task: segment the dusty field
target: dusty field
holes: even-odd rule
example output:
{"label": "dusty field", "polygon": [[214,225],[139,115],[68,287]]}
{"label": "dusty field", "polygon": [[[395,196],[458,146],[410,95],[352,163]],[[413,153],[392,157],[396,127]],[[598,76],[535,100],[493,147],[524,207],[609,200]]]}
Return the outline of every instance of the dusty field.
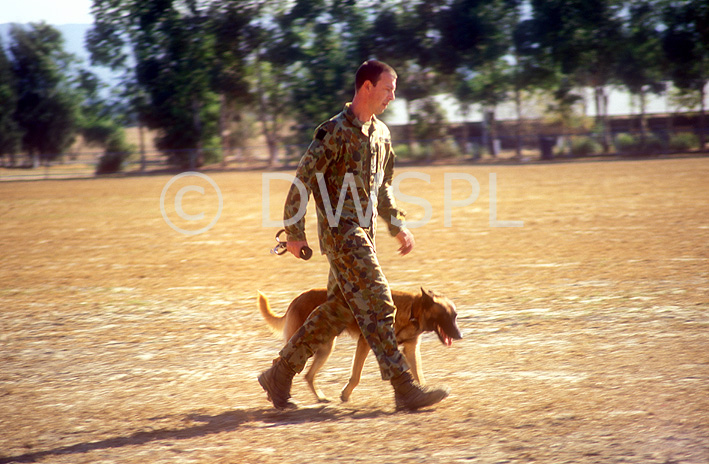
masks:
{"label": "dusty field", "polygon": [[[256,289],[264,291],[280,311],[301,290],[326,283],[327,266],[319,254],[309,262],[268,255],[276,228],[263,226],[262,219],[277,220],[287,182],[269,180],[270,196],[264,198],[261,172],[208,173],[222,192],[223,209],[213,228],[199,235],[184,235],[170,227],[161,214],[160,197],[171,176],[122,179],[0,183],[0,463],[320,463],[343,462],[394,463],[568,463],[708,463],[709,455],[709,159],[695,159],[515,166],[461,166],[399,169],[430,176],[430,183],[414,178],[402,181],[401,192],[418,197],[407,205],[412,219],[423,219],[430,202],[431,221],[416,230],[417,248],[407,258],[396,255],[394,241],[381,232],[377,241],[382,263],[393,287],[412,290],[423,284],[447,295],[457,303],[464,339],[447,349],[433,336],[425,337],[422,348],[424,370],[430,383],[448,385],[453,393],[440,407],[415,413],[394,413],[392,389],[380,380],[373,356],[368,359],[361,384],[349,404],[316,405],[299,377],[292,392],[302,409],[283,413],[272,410],[255,376],[268,366],[282,344],[265,328],[255,307]],[[165,215],[178,229],[195,230],[208,226],[219,209],[216,192],[199,178],[182,178],[165,190]],[[343,338],[321,376],[322,388],[335,399],[347,379],[354,341]],[[524,227],[490,227],[490,173],[497,174],[497,221],[524,221]],[[468,206],[453,206],[470,196],[472,175],[480,184],[479,198]],[[204,188],[204,194],[183,189],[182,212],[174,209],[178,190],[190,183]],[[445,202],[450,208],[450,227],[445,227]],[[450,173],[469,177],[451,181]]]}

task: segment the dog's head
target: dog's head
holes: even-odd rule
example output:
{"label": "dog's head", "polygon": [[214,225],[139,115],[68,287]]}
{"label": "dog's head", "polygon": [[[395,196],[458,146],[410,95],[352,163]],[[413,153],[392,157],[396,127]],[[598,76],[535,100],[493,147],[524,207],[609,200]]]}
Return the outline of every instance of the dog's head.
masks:
{"label": "dog's head", "polygon": [[422,293],[421,304],[421,312],[419,316],[419,322],[423,331],[432,331],[436,333],[443,344],[449,346],[451,345],[453,340],[457,340],[462,339],[462,335],[456,323],[457,314],[454,303],[446,297],[429,290],[421,288]]}

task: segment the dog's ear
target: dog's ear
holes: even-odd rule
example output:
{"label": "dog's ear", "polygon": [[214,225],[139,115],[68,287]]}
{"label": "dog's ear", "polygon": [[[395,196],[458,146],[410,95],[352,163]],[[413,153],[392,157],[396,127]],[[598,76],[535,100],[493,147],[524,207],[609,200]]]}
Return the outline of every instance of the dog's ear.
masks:
{"label": "dog's ear", "polygon": [[422,287],[421,286],[422,296],[422,307],[427,308],[433,305],[434,301],[433,298],[434,296],[432,292],[427,290]]}

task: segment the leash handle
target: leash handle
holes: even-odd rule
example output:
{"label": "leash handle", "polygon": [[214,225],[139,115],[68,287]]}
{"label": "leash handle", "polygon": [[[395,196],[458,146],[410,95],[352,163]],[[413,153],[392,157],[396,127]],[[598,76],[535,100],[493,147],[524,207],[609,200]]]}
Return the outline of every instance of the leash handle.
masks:
{"label": "leash handle", "polygon": [[301,259],[305,260],[309,260],[312,256],[312,249],[307,246],[303,246],[305,247],[302,247],[299,254]]}
{"label": "leash handle", "polygon": [[[272,254],[281,255],[285,254],[287,251],[287,242],[280,240],[280,235],[286,231],[282,228],[276,235],[276,240],[277,244],[271,251]],[[305,260],[309,260],[312,256],[312,249],[307,246],[301,248],[299,255],[301,259]]]}

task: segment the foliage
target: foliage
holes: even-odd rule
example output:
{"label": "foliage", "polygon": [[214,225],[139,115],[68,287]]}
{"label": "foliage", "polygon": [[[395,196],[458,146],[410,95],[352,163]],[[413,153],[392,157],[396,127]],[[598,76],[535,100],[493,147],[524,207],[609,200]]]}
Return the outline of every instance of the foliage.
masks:
{"label": "foliage", "polygon": [[669,75],[672,79],[675,86],[686,91],[696,92],[701,106],[699,132],[701,149],[705,147],[705,111],[704,102],[706,85],[709,80],[709,4],[703,0],[689,0],[681,1],[669,0],[663,11],[664,30],[662,36],[663,51],[669,66]]}
{"label": "foliage", "polygon": [[95,23],[86,40],[94,61],[118,69],[128,69],[129,62],[125,47],[131,47],[133,52],[135,75],[126,79],[134,82],[144,91],[149,103],[140,107],[140,117],[149,127],[162,130],[156,143],[159,148],[167,151],[175,162],[186,168],[204,161],[191,156],[219,134],[219,111],[213,111],[219,99],[214,88],[224,89],[225,80],[214,82],[214,70],[230,68],[216,55],[217,45],[214,30],[209,23],[206,11],[199,9],[196,2],[173,0],[124,0],[117,3],[112,0],[94,0]]}
{"label": "foliage", "polygon": [[432,98],[428,98],[422,100],[415,111],[413,115],[412,121],[414,129],[414,135],[417,140],[422,140],[429,141],[442,138],[446,135],[446,118],[441,105]]}
{"label": "foliage", "polygon": [[699,147],[699,139],[696,134],[684,132],[684,133],[675,134],[670,138],[669,145],[670,150],[676,152],[686,152],[695,149]]}
{"label": "foliage", "polygon": [[598,142],[591,137],[585,136],[576,136],[571,141],[570,154],[577,157],[586,156],[597,154],[602,152],[603,148]]}
{"label": "foliage", "polygon": [[127,143],[124,130],[120,129],[117,130],[111,130],[110,133],[104,141],[106,151],[99,159],[96,169],[96,174],[99,175],[116,173],[122,170],[125,163],[134,149],[133,146]]}
{"label": "foliage", "polygon": [[11,64],[5,52],[1,38],[0,40],[0,157],[5,154],[10,154],[11,158],[11,163],[14,164],[14,155],[18,150],[20,146],[22,136],[22,132],[17,122],[13,116],[15,112],[17,103],[17,99],[14,76],[11,68]]}
{"label": "foliage", "polygon": [[455,142],[451,137],[446,137],[448,138],[442,139],[434,140],[432,144],[433,158],[436,159],[448,159],[458,157],[462,154]]}
{"label": "foliage", "polygon": [[562,73],[571,78],[579,85],[593,88],[597,119],[597,125],[601,131],[601,139],[604,152],[608,152],[610,143],[607,119],[607,102],[606,87],[611,84],[615,76],[614,72],[618,58],[618,45],[621,41],[621,30],[624,2],[617,0],[605,0],[594,2],[579,0],[532,0],[533,16],[539,36],[538,46],[547,49],[552,60],[557,63]]}
{"label": "foliage", "polygon": [[665,144],[661,138],[654,134],[634,136],[626,133],[621,133],[616,136],[615,141],[616,148],[619,154],[626,155],[650,155],[662,152],[665,148]]}
{"label": "foliage", "polygon": [[[607,117],[609,86],[625,85],[641,103],[641,140],[616,139],[616,144],[648,151],[658,146],[642,117],[646,95],[663,93],[668,80],[702,106],[709,76],[709,4],[701,0],[528,0],[398,0],[374,2],[343,0],[261,0],[253,3],[240,0],[93,0],[94,24],[86,39],[93,63],[124,71],[121,100],[111,103],[101,100],[96,77],[76,69],[76,63],[62,51],[61,37],[46,24],[32,25],[30,32],[16,28],[10,46],[11,60],[0,55],[0,152],[16,152],[21,135],[22,148],[29,153],[62,153],[79,129],[88,142],[105,146],[127,120],[158,131],[157,145],[171,161],[185,168],[217,161],[235,146],[245,146],[247,137],[258,131],[268,144],[271,163],[275,165],[286,140],[295,146],[308,141],[316,124],[338,112],[353,93],[353,72],[364,59],[377,58],[394,66],[399,75],[397,96],[405,98],[407,115],[414,124],[406,135],[408,156],[435,156],[431,148],[415,147],[415,139],[443,139],[441,111],[430,102],[437,93],[453,94],[466,114],[480,108],[485,115],[483,141],[496,139],[495,111],[503,102],[515,102],[519,128],[524,114],[522,102],[525,96],[542,90],[554,99],[548,110],[562,127],[578,127],[586,122],[579,115],[581,87],[593,89],[598,140],[607,153],[611,144]],[[580,140],[578,152],[593,152],[598,146]],[[699,128],[700,146],[704,146],[703,128]]]}
{"label": "foliage", "polygon": [[34,165],[38,164],[40,154],[46,159],[50,159],[64,152],[73,142],[77,130],[78,110],[78,102],[68,83],[68,74],[63,70],[70,69],[75,59],[63,51],[63,40],[58,30],[44,23],[30,24],[29,30],[13,24],[10,33],[10,52],[13,58],[12,65],[17,98],[14,119],[23,132],[22,148],[32,156]]}
{"label": "foliage", "polygon": [[617,151],[621,154],[626,154],[634,152],[637,148],[638,143],[636,139],[633,135],[626,133],[623,133],[616,135],[614,143]]}

